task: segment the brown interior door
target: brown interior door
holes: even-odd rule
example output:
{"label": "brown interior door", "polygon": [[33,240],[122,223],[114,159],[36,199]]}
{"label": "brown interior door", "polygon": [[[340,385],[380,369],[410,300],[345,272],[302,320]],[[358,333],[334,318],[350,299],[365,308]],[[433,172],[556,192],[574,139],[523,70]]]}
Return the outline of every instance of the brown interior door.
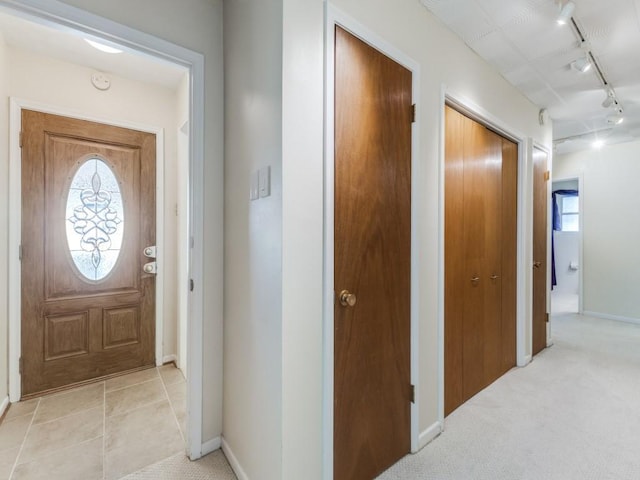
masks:
{"label": "brown interior door", "polygon": [[27,396],[110,374],[155,364],[155,274],[143,272],[143,265],[154,260],[143,255],[143,248],[155,245],[155,136],[151,134],[26,110],[22,112],[22,363],[22,395]]}
{"label": "brown interior door", "polygon": [[335,55],[335,245],[334,418],[334,479],[339,480],[372,479],[410,451],[410,299],[411,211],[411,72],[342,29],[336,26]]}
{"label": "brown interior door", "polygon": [[515,364],[516,324],[517,145],[446,105],[445,110],[445,388],[445,414],[449,413],[502,375]]}
{"label": "brown interior door", "polygon": [[547,214],[548,196],[547,182],[548,154],[539,148],[534,148],[533,153],[534,184],[533,241],[533,290],[532,323],[532,345],[533,355],[537,354],[547,346],[547,325],[548,321],[547,304],[547,246],[548,218]]}

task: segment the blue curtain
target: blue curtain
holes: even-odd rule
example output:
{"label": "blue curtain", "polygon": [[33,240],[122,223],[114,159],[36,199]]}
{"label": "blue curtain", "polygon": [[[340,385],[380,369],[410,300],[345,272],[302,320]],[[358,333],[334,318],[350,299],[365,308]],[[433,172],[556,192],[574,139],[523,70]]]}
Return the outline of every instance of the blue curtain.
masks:
{"label": "blue curtain", "polygon": [[[560,231],[562,228],[562,221],[557,200],[557,195],[568,196],[578,196],[579,194],[578,190],[557,190],[552,193],[552,218],[553,231]],[[554,241],[554,236],[552,231],[552,288],[557,285],[556,276],[555,260]]]}

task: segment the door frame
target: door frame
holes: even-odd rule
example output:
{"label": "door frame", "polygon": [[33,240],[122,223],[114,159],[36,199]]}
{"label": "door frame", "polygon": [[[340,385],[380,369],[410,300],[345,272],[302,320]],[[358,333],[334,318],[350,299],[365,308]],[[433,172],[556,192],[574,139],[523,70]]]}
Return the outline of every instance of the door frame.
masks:
{"label": "door frame", "polygon": [[[550,150],[539,142],[535,141],[531,141],[531,158],[533,164],[533,152],[535,148],[547,154],[547,170],[549,173],[549,178],[547,182],[547,192],[546,196],[547,210],[546,232],[547,248],[547,256],[546,260],[547,264],[546,287],[546,312],[549,316],[549,322],[547,322],[546,337],[546,347],[552,346],[552,340],[550,324],[551,306],[551,249],[552,241],[551,236],[553,235],[552,222],[553,215],[552,208],[550,201],[553,181],[552,174],[552,154]],[[581,261],[581,244],[579,249],[580,263]],[[533,178],[532,180],[532,203],[533,201]],[[533,279],[531,294],[533,297]],[[533,350],[533,338],[530,345]],[[533,217],[533,202],[532,204],[532,219]],[[533,226],[531,232],[533,240]],[[579,279],[579,285],[581,285],[581,279]],[[582,275],[580,270],[579,275]]]}
{"label": "door frame", "polygon": [[[22,150],[20,146],[21,114],[24,109],[81,120],[88,121],[150,133],[156,135],[156,186],[155,193],[157,262],[162,267],[165,259],[164,248],[164,129],[159,127],[96,117],[61,107],[28,100],[10,97],[9,133],[9,168],[10,172],[9,203],[12,207],[9,213],[9,251],[18,251],[21,242],[22,198],[21,178]],[[11,266],[10,272],[9,295],[9,397],[11,402],[17,402],[21,396],[21,375],[19,371],[19,360],[22,348],[21,339],[21,328],[22,320],[20,299],[22,295],[21,280],[21,262],[15,255],[10,258]],[[159,268],[156,275],[155,322],[155,363],[157,367],[163,364],[164,316],[163,300],[164,282],[164,268]]]}
{"label": "door frame", "polygon": [[[218,438],[203,444],[203,354],[204,266],[204,126],[205,72],[204,55],[160,38],[72,6],[53,0],[0,0],[0,6],[12,14],[30,18],[58,28],[70,29],[122,45],[129,49],[186,67],[189,72],[189,126],[189,229],[191,241],[189,252],[190,278],[195,286],[189,294],[188,340],[189,346],[188,356],[189,374],[187,381],[187,426],[186,453],[193,460],[200,458],[205,450],[212,451],[220,442]],[[11,280],[9,284],[9,301],[14,305],[9,312],[10,318],[15,318],[15,295],[16,285],[12,286],[20,267],[18,259],[14,228],[10,233],[10,246],[15,255],[9,255],[9,271]],[[222,265],[222,255],[217,248],[212,255],[216,265]],[[17,370],[17,358],[10,354],[9,372]],[[222,98],[221,86],[215,89],[216,100]],[[221,138],[222,125],[211,126]],[[223,310],[216,300],[214,307],[217,315]],[[222,194],[215,199],[217,205],[222,205]],[[215,227],[223,230],[222,222],[217,222]],[[9,332],[10,338],[16,335],[15,328]],[[217,278],[222,274],[220,266],[216,273]],[[15,178],[15,172],[10,171],[10,178]],[[215,336],[222,335],[217,330]],[[15,152],[15,145],[10,149]]]}
{"label": "door frame", "polygon": [[531,218],[531,201],[527,197],[532,176],[531,171],[532,166],[531,157],[532,140],[510,126],[498,117],[481,107],[465,96],[443,84],[441,88],[440,117],[439,185],[438,254],[438,418],[442,429],[444,429],[445,351],[445,313],[444,250],[445,240],[445,105],[450,105],[476,121],[490,128],[518,145],[517,214],[517,254],[516,331],[516,366],[521,367],[527,365],[531,360],[531,307],[532,243],[528,240],[533,227],[525,220]]}
{"label": "door frame", "polygon": [[[324,219],[323,292],[323,462],[323,479],[329,480],[333,479],[334,389],[334,180],[334,69],[335,25],[340,26],[366,43],[412,72],[412,103],[419,105],[420,68],[418,63],[352,18],[325,2],[325,144],[324,167]],[[419,145],[419,114],[412,126],[411,157],[411,259],[410,347],[411,382],[415,387],[415,401],[411,405],[411,452],[418,452],[418,423],[419,387],[418,364],[418,327],[419,291],[418,279],[419,263],[418,224],[417,218],[419,165],[418,159]]]}

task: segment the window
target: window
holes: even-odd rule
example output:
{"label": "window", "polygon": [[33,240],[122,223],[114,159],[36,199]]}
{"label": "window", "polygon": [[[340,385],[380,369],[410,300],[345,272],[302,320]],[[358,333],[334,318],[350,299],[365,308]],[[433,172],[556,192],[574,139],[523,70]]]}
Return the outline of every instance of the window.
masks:
{"label": "window", "polygon": [[68,248],[74,263],[83,277],[91,281],[101,281],[112,271],[120,254],[123,237],[123,222],[124,212],[121,193],[114,173],[105,162],[98,158],[92,157],[87,160],[79,167],[72,180],[69,189],[66,206],[66,228]]}
{"label": "window", "polygon": [[561,231],[575,232],[579,231],[579,196],[569,196],[561,195],[559,199],[559,205],[561,220]]}

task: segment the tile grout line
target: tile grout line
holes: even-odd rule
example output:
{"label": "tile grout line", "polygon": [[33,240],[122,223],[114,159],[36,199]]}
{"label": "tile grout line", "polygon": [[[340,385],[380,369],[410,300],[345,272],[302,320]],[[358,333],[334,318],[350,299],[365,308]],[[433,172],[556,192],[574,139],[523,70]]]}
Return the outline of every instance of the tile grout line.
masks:
{"label": "tile grout line", "polygon": [[[108,390],[109,393],[123,390],[131,387],[138,386],[143,384],[152,382],[158,379],[162,380],[160,375],[159,374],[154,378],[153,378],[135,383],[121,387],[116,388]],[[106,390],[106,381],[105,383],[105,392]],[[115,377],[118,378],[122,378],[120,377]]]}
{"label": "tile grout line", "polygon": [[178,427],[179,432],[186,450],[186,440],[182,431],[182,429],[179,421],[175,412],[175,409],[172,401],[168,393],[167,386],[164,381],[164,379],[162,379],[162,384],[169,403],[173,417]]}
{"label": "tile grout line", "polygon": [[9,480],[13,477],[21,455],[23,451],[26,440],[30,432],[37,413],[39,407],[41,402],[41,397],[40,397],[33,412],[33,415],[20,446],[20,447],[9,476]]}

